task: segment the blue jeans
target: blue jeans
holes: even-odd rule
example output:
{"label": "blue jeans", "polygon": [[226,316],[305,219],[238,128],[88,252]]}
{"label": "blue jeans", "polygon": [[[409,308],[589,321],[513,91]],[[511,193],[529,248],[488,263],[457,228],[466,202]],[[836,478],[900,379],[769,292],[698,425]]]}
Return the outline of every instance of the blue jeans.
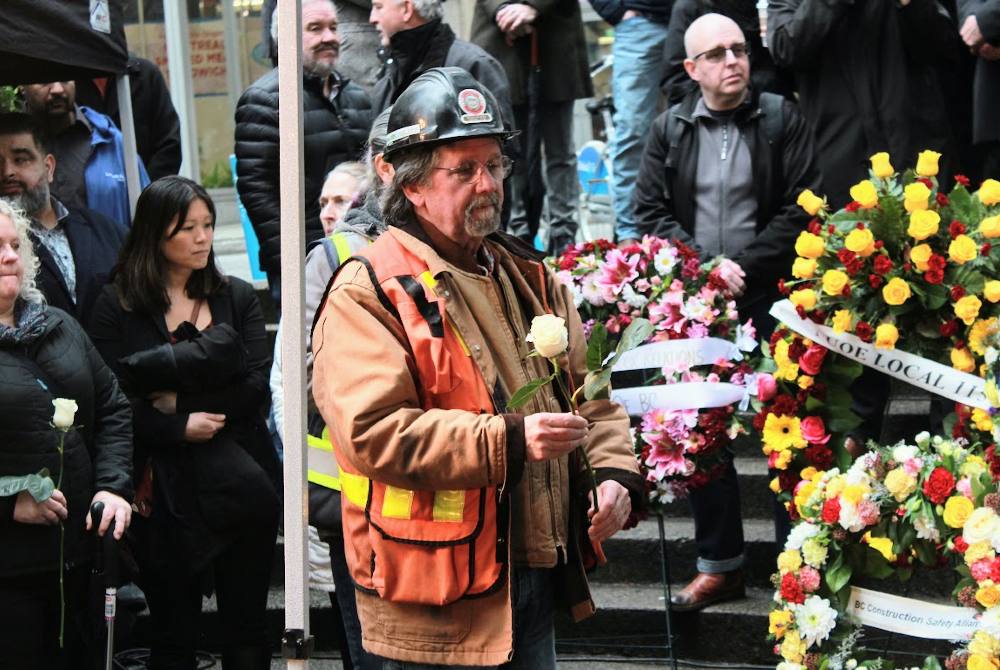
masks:
{"label": "blue jeans", "polygon": [[[556,663],[554,639],[552,570],[540,568],[521,568],[513,570],[512,585],[513,627],[513,657],[511,661],[500,666],[492,666],[497,670],[556,670]],[[381,670],[489,670],[481,666],[448,666],[403,662],[390,659],[382,659]]]}
{"label": "blue jeans", "polygon": [[618,23],[616,27],[613,54],[612,92],[615,108],[613,119],[615,138],[610,149],[613,170],[612,189],[616,221],[615,235],[618,240],[640,237],[632,210],[632,198],[646,137],[657,110],[659,87],[664,67],[663,53],[668,25],[637,16]]}

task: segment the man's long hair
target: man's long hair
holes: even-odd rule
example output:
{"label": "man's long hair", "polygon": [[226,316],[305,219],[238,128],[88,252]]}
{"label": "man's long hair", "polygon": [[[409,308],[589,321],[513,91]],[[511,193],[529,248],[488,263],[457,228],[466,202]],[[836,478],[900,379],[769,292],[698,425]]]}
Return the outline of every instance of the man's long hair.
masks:
{"label": "man's long hair", "polygon": [[386,224],[401,226],[416,222],[413,206],[404,193],[404,187],[427,182],[436,161],[436,152],[433,147],[419,146],[414,148],[400,150],[392,159],[394,174],[392,181],[385,187],[380,196],[380,204],[383,220]]}

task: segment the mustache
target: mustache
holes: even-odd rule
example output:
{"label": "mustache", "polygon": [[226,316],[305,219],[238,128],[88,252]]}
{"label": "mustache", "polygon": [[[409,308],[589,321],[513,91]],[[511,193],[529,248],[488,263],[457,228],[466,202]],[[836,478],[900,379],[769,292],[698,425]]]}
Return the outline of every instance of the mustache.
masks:
{"label": "mustache", "polygon": [[470,215],[475,209],[487,206],[492,206],[496,209],[499,209],[500,205],[500,196],[494,192],[490,194],[476,197],[466,208],[465,215]]}
{"label": "mustache", "polygon": [[340,46],[337,42],[325,42],[319,44],[313,48],[313,51],[316,52],[329,49],[339,54]]}

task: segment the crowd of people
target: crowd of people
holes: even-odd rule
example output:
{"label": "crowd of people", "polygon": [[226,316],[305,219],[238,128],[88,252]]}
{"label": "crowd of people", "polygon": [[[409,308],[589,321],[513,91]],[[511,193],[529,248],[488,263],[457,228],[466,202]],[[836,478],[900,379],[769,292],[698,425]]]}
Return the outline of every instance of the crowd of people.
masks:
{"label": "crowd of people", "polygon": [[[351,50],[351,70],[377,69],[373,87],[342,74],[338,8],[331,0],[302,0],[307,333],[309,518],[317,581],[328,583],[346,668],[555,667],[553,612],[560,607],[579,620],[595,612],[584,571],[601,560],[600,542],[617,533],[646,499],[623,408],[605,399],[580,403],[554,384],[515,411],[507,406],[515,391],[552,370],[527,344],[536,317],[555,314],[565,325],[562,372],[570,388],[586,375],[586,344],[572,296],[545,267],[535,246],[540,227],[547,231],[545,253],[558,254],[577,239],[577,182],[573,129],[573,101],[592,96],[579,0],[477,1],[468,42],[444,21],[441,0],[372,0],[368,16],[383,49]],[[86,598],[88,502],[105,504],[96,531],[126,538],[152,619],[151,668],[195,668],[202,596],[216,594],[225,669],[267,669],[271,653],[265,616],[281,497],[281,457],[266,424],[283,422],[282,361],[269,344],[260,301],[250,284],[219,272],[213,252],[216,210],[205,188],[176,174],[181,162],[178,119],[156,65],[131,55],[133,109],[142,110],[137,157],[124,155],[114,88],[106,79],[25,84],[22,111],[0,114],[0,369],[4,412],[0,457],[0,647],[16,668],[84,667],[98,653]],[[807,188],[841,205],[878,150],[907,163],[925,148],[942,152],[942,181],[960,171],[977,179],[1000,168],[1000,133],[990,103],[1000,90],[1000,2],[771,0],[765,13],[751,0],[591,0],[614,32],[612,179],[616,240],[624,245],[650,235],[683,241],[707,259],[724,256],[717,275],[765,339],[774,325],[767,313],[809,218],[795,200]],[[280,220],[277,71],[271,71],[243,91],[235,111],[237,189],[260,243],[260,260],[275,302],[280,296]],[[743,540],[736,472],[731,460],[720,478],[691,496],[698,551],[698,576],[672,599],[675,610],[693,610],[743,595]],[[875,435],[887,393],[885,380],[867,373],[855,386],[855,410],[867,420],[850,441]],[[70,426],[54,427],[51,406],[60,397],[78,404]],[[134,159],[143,189],[132,215],[124,167]],[[271,46],[277,37],[274,2],[265,10]],[[581,449],[597,481],[589,498]],[[51,474],[53,491],[28,484]],[[776,535],[787,533],[787,518],[776,514]]]}

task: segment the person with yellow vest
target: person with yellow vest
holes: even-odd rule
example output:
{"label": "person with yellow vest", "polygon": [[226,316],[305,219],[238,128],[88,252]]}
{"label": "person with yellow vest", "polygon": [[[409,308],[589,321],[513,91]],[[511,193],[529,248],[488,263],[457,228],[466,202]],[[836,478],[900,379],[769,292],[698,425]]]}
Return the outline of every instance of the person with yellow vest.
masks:
{"label": "person with yellow vest", "polygon": [[[576,415],[557,389],[548,386],[517,412],[507,410],[507,398],[528,381],[548,374],[547,360],[531,356],[525,339],[532,317],[549,313],[566,319],[569,347],[560,360],[567,383],[581,384],[586,371],[584,333],[571,295],[530,247],[499,231],[503,181],[511,169],[502,146],[514,134],[504,128],[495,98],[461,68],[432,68],[415,80],[397,99],[389,118],[385,157],[395,172],[381,199],[385,233],[340,266],[313,328],[314,399],[330,430],[339,468],[346,556],[355,588],[364,649],[382,658],[384,668],[499,666],[544,670],[555,668],[553,613],[557,603],[579,621],[595,612],[583,568],[594,563],[591,545],[615,534],[645,497],[623,408],[607,400],[585,401]],[[595,470],[600,512],[589,509],[588,486],[577,449],[585,449]]]}

